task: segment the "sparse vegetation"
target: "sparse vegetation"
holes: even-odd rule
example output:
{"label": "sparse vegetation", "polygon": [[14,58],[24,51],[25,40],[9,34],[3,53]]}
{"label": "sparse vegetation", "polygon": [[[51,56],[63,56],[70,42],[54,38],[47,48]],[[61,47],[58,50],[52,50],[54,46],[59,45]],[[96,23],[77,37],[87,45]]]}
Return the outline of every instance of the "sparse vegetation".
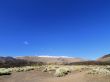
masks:
{"label": "sparse vegetation", "polygon": [[[44,65],[40,66],[26,66],[22,67],[6,68],[0,68],[0,75],[4,75],[9,75],[14,72],[15,73],[10,76],[7,77],[9,77],[12,79],[14,78],[12,77],[17,77],[15,78],[19,77],[22,78],[22,81],[25,79],[20,76],[24,76],[28,77],[28,75],[32,74],[31,76],[32,80],[31,79],[28,81],[32,82],[33,80],[37,80],[35,79],[38,75],[38,78],[41,78],[39,79],[44,78],[48,80],[42,81],[40,82],[53,82],[50,79],[50,78],[56,80],[56,76],[60,82],[62,82],[62,80],[59,80],[63,78],[65,79],[65,78],[69,80],[72,79],[74,78],[75,80],[74,76],[75,74],[75,77],[82,78],[83,76],[85,80],[89,78],[88,77],[92,79],[92,78],[96,77],[95,80],[96,81],[92,80],[82,81],[83,80],[77,82],[93,82],[91,81],[96,82],[109,82],[110,79],[108,79],[105,81],[105,79],[100,77],[106,77],[110,76],[110,65],[100,65],[102,66],[98,65]],[[100,81],[102,80],[98,81],[99,77],[100,78],[104,81]],[[12,82],[18,82],[16,81],[18,80],[14,81]],[[74,80],[72,80],[70,81],[67,81],[70,82]],[[86,74],[87,78],[85,76]],[[4,76],[3,77],[1,76],[2,79]],[[68,80],[66,80],[64,81],[68,82],[66,81]],[[35,71],[30,71],[33,70]],[[42,71],[44,72],[39,72]],[[20,72],[22,73],[17,73]],[[68,74],[71,73],[70,75]],[[80,76],[81,73],[81,77]],[[6,78],[7,76],[5,76]],[[31,72],[28,72],[29,71]],[[45,73],[46,72],[48,73]],[[72,76],[73,75],[73,78]],[[64,77],[65,76],[67,77]],[[69,79],[68,78],[69,76]]]}
{"label": "sparse vegetation", "polygon": [[22,72],[25,71],[23,72],[33,70],[38,68],[34,66],[26,66],[24,67],[18,67],[12,68],[13,71],[18,72]]}
{"label": "sparse vegetation", "polygon": [[87,74],[100,75],[110,75],[110,71],[105,67],[94,67],[92,68],[90,69],[92,70],[87,71]]}
{"label": "sparse vegetation", "polygon": [[0,75],[9,75],[13,72],[24,72],[36,69],[38,69],[38,67],[32,66],[27,66],[23,67],[19,67],[9,68],[0,68]]}
{"label": "sparse vegetation", "polygon": [[27,67],[23,67],[15,68],[14,71],[18,72],[27,71],[34,70],[36,68],[29,66],[25,66]]}

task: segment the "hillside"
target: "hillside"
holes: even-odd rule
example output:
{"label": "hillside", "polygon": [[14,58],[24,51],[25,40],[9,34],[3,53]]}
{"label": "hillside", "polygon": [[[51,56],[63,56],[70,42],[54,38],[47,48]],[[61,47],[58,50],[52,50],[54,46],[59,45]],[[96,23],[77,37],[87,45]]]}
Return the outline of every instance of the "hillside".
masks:
{"label": "hillside", "polygon": [[0,67],[16,67],[29,65],[40,64],[38,65],[49,64],[60,64],[75,65],[110,65],[110,54],[106,54],[108,55],[105,55],[93,61],[81,59],[82,58],[77,58],[63,57],[54,57],[56,56],[52,57],[47,57],[33,56],[25,56],[13,58],[14,57],[0,57]]}
{"label": "hillside", "polygon": [[106,62],[110,62],[110,54],[106,54],[108,55],[105,55],[97,59],[97,61]]}
{"label": "hillside", "polygon": [[42,62],[48,64],[62,64],[74,62],[78,62],[85,61],[83,59],[79,58],[72,58],[58,57],[44,57],[30,56],[27,56],[23,57],[17,57],[17,59],[21,59],[29,61],[38,62]]}
{"label": "hillside", "polygon": [[17,67],[30,65],[35,64],[40,64],[42,62],[34,62],[21,59],[17,59],[12,57],[0,57],[0,68],[3,67]]}

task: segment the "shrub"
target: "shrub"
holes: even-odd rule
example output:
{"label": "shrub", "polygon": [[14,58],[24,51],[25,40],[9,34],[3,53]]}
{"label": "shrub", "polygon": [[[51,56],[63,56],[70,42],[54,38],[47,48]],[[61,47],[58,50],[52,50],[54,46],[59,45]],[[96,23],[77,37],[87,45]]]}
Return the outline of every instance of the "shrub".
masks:
{"label": "shrub", "polygon": [[60,67],[62,68],[58,68],[55,73],[55,76],[60,77],[67,75],[70,71],[71,73],[71,70],[70,69],[65,67]]}
{"label": "shrub", "polygon": [[23,70],[24,71],[28,71],[36,69],[35,68],[30,66],[27,66],[22,68]]}
{"label": "shrub", "polygon": [[110,75],[110,71],[107,69],[103,67],[95,67],[90,70],[86,72],[88,73],[86,74],[90,74],[101,75]]}
{"label": "shrub", "polygon": [[45,72],[56,71],[57,68],[59,68],[53,65],[46,65],[48,66],[44,66],[42,71]]}
{"label": "shrub", "polygon": [[43,72],[47,72],[47,68],[45,68],[41,71]]}
{"label": "shrub", "polygon": [[0,68],[0,75],[10,75],[11,73],[10,69],[2,68]]}
{"label": "shrub", "polygon": [[13,68],[13,71],[20,72],[33,70],[35,69],[35,67],[27,66],[25,67],[21,67]]}
{"label": "shrub", "polygon": [[18,72],[23,72],[25,70],[21,68],[16,68],[15,71]]}

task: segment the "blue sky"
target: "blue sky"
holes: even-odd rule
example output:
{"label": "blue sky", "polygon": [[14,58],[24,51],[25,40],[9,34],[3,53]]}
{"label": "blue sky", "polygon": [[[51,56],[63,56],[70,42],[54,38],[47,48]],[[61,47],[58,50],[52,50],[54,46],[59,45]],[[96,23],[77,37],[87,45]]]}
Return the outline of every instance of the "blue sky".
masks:
{"label": "blue sky", "polygon": [[20,56],[33,55],[31,56],[40,55],[63,56],[77,57],[89,59],[94,59],[103,55],[106,54],[110,53],[110,1],[108,0],[0,0],[0,56]]}

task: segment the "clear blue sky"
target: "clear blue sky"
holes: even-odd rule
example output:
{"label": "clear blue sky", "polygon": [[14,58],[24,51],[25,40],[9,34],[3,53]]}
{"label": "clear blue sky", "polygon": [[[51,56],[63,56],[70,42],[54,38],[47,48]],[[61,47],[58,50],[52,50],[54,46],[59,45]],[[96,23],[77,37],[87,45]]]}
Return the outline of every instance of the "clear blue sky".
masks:
{"label": "clear blue sky", "polygon": [[0,56],[16,56],[37,55],[42,55],[61,56],[63,55],[73,57],[78,57],[90,59],[94,59],[108,53],[110,53],[110,1],[108,0],[0,0]]}

